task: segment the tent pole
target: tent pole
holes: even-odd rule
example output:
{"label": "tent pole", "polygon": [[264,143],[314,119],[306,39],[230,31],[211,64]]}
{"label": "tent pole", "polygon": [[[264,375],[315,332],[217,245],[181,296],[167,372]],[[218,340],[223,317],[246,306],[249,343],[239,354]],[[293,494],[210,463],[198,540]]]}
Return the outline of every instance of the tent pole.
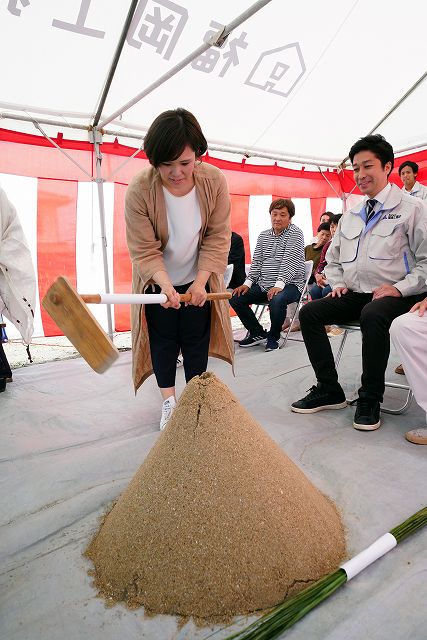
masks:
{"label": "tent pole", "polygon": [[112,180],[114,175],[120,172],[120,170],[124,168],[124,166],[128,164],[136,155],[141,152],[143,146],[143,142],[142,141],[139,147],[138,147],[132,155],[128,157],[113,171],[106,177],[107,181],[111,181]]}
{"label": "tent pole", "polygon": [[[105,292],[110,294],[110,287],[108,263],[107,248],[107,242],[105,220],[104,189],[104,181],[102,177],[101,167],[102,163],[102,153],[100,147],[102,140],[102,134],[95,129],[93,132],[93,142],[96,160],[96,177],[95,181],[97,185],[98,193],[101,235],[104,274]],[[113,328],[111,304],[107,304],[107,317],[108,333],[111,339],[113,338]]]}
{"label": "tent pole", "polygon": [[335,193],[340,200],[341,198],[341,196],[337,191],[329,180],[323,172],[320,166],[317,167],[322,176],[329,185],[331,188]]}
{"label": "tent pole", "polygon": [[88,172],[75,160],[63,149],[51,138],[45,133],[37,121],[33,121],[34,126],[38,129],[47,140],[65,156],[74,164],[92,181],[93,178],[91,174]]}
{"label": "tent pole", "polygon": [[[285,155],[271,150],[253,147],[250,148],[218,143],[209,143],[209,151],[221,151],[233,154],[263,158],[296,164],[308,165],[335,168],[340,165],[338,160],[315,157],[305,157],[294,154]],[[59,120],[40,118],[35,121],[35,117],[23,116],[6,112],[0,112],[0,120],[5,119],[56,126],[59,128],[67,128],[79,130],[92,131],[92,126],[65,122]],[[145,133],[124,132],[123,130],[106,129],[102,129],[102,134],[110,136],[126,138],[141,141]],[[419,149],[423,149],[427,148],[427,140],[413,145],[395,150],[395,155],[406,153],[412,153]]]}
{"label": "tent pole", "polygon": [[61,128],[68,128],[88,131],[92,128],[88,125],[74,123],[70,123],[62,120],[58,120],[43,118],[37,118],[37,119],[33,116],[23,116],[18,114],[14,114],[9,112],[0,112],[0,120],[6,119],[25,122],[36,123],[55,126]]}
{"label": "tent pole", "polygon": [[271,1],[272,0],[259,0],[222,29],[217,32],[209,41],[204,43],[180,62],[150,85],[131,100],[101,122],[99,127],[102,128],[119,116],[150,93],[155,89],[163,84],[207,50],[212,46],[221,46],[232,31],[241,24]]}
{"label": "tent pole", "polygon": [[[408,90],[395,104],[377,123],[366,135],[370,135],[374,133],[383,122],[402,104],[427,77],[427,71],[422,74],[422,75]],[[350,156],[347,156],[340,164],[346,163]]]}
{"label": "tent pole", "polygon": [[94,128],[98,125],[109,91],[122,51],[126,39],[127,33],[131,23],[139,0],[131,0],[131,2],[121,34],[108,74],[93,122]]}

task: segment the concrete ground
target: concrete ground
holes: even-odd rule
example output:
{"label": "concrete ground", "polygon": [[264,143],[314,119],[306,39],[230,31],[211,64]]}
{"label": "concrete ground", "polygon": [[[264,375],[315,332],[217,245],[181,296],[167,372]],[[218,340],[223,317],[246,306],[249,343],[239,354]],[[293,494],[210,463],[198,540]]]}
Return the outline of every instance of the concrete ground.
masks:
{"label": "concrete ground", "polygon": [[[81,556],[108,505],[122,492],[159,436],[160,399],[152,376],[135,396],[131,387],[130,352],[126,352],[104,376],[95,375],[81,358],[29,366],[14,370],[14,380],[0,396],[0,637],[4,640],[115,640],[119,638],[164,640],[221,639],[244,624],[239,621],[225,631],[217,627],[197,629],[191,620],[181,627],[173,616],[144,617],[143,609],[130,611],[120,605],[109,608],[97,597],[87,572],[91,564]],[[271,436],[315,484],[335,501],[342,513],[347,532],[349,556],[356,554],[384,533],[427,504],[427,447],[410,444],[403,437],[406,430],[425,424],[425,416],[414,402],[404,416],[383,415],[383,425],[377,432],[361,433],[352,428],[353,408],[310,415],[296,415],[289,411],[290,402],[301,397],[314,381],[303,343],[291,342],[280,352],[265,353],[262,347],[237,350],[235,378],[227,364],[213,359],[210,366]],[[417,533],[366,570],[283,635],[291,640],[425,640],[427,613],[427,529]],[[348,396],[354,395],[360,375],[360,335],[349,336],[340,368],[340,377]],[[397,405],[404,392],[390,389],[386,393],[387,405]],[[392,351],[388,379],[403,381],[392,372],[398,361]],[[184,388],[182,367],[177,371],[178,389]]]}

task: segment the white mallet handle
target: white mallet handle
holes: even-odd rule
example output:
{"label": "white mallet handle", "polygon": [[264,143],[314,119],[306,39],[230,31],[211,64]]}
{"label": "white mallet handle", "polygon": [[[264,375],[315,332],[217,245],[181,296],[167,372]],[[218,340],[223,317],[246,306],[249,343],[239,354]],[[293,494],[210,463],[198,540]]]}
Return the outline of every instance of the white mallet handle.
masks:
{"label": "white mallet handle", "polygon": [[[167,302],[167,296],[164,294],[80,294],[84,302],[90,304],[163,304]],[[228,299],[232,296],[230,292],[220,292],[216,293],[207,293],[207,300]],[[191,298],[191,294],[181,294],[180,297],[181,302],[189,302]]]}

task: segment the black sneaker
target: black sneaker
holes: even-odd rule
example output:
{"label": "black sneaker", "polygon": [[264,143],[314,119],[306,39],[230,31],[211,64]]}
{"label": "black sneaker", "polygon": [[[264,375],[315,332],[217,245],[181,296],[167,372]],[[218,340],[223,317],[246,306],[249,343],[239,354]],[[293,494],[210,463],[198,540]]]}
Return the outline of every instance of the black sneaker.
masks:
{"label": "black sneaker", "polygon": [[374,400],[357,398],[357,405],[354,418],[353,427],[358,430],[367,431],[377,430],[381,425],[380,414],[380,403]]}
{"label": "black sneaker", "polygon": [[345,408],[347,405],[346,399],[343,390],[339,385],[335,391],[327,391],[319,384],[310,388],[307,396],[291,404],[291,411],[299,413],[312,413],[328,409],[338,409]]}
{"label": "black sneaker", "polygon": [[279,342],[273,338],[272,337],[268,337],[267,340],[265,350],[267,352],[279,349]]}
{"label": "black sneaker", "polygon": [[242,340],[241,339],[238,343],[240,347],[251,347],[261,343],[264,343],[266,340],[266,334],[260,335],[255,335],[249,334],[247,337]]}

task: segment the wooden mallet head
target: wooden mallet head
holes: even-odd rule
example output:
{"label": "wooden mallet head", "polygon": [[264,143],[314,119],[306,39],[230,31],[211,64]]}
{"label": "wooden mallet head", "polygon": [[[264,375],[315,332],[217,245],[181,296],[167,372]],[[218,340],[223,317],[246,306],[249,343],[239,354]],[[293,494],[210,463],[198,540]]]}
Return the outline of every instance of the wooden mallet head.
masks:
{"label": "wooden mallet head", "polygon": [[94,371],[101,373],[105,372],[119,356],[119,352],[80,296],[65,276],[59,276],[48,290],[42,301],[43,306],[62,332],[69,340]]}

